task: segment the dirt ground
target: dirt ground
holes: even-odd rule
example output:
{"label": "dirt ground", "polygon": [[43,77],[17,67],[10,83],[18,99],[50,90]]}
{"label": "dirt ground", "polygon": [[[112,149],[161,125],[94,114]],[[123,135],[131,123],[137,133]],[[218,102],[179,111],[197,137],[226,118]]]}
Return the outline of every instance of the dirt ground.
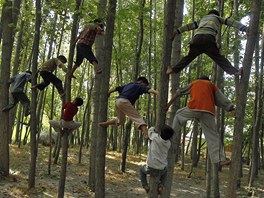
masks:
{"label": "dirt ground", "polygon": [[[34,189],[27,190],[27,181],[30,159],[29,146],[24,146],[18,149],[16,145],[10,145],[10,177],[6,178],[0,178],[0,198],[12,198],[23,197],[36,198],[40,197],[47,198],[56,197],[59,183],[60,169],[60,165],[52,165],[50,175],[47,174],[48,153],[50,148],[42,146],[39,147],[36,175],[36,184]],[[106,161],[106,198],[138,198],[147,197],[145,191],[141,188],[138,173],[138,168],[145,163],[146,155],[136,156],[129,155],[127,162],[127,172],[122,174],[119,169],[121,154],[114,152],[107,152]],[[88,181],[88,150],[83,151],[82,163],[78,165],[78,148],[70,148],[68,154],[67,179],[66,177],[65,198],[81,198],[94,197],[94,193],[90,191],[87,185]],[[187,177],[191,168],[190,164],[186,163],[184,171],[180,169],[180,164],[176,164],[171,195],[170,197],[184,198],[189,197],[196,198],[205,197],[205,173],[203,163],[193,170],[192,178]],[[262,171],[256,180],[254,189],[251,197],[260,198],[264,197],[264,173]],[[225,194],[227,186],[228,174],[228,168],[224,168],[220,174],[220,191],[221,197],[226,197]],[[248,197],[246,188],[247,180],[247,176],[248,168],[244,167],[245,175],[242,180],[242,187],[238,192],[238,197]]]}

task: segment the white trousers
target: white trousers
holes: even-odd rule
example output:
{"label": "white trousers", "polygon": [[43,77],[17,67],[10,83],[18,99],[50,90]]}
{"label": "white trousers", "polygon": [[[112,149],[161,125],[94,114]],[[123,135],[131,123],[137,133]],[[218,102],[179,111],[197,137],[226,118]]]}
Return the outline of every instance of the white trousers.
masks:
{"label": "white trousers", "polygon": [[60,132],[62,130],[60,129],[66,128],[70,130],[70,131],[74,131],[74,130],[79,128],[81,125],[81,123],[79,122],[69,121],[59,120],[61,121],[51,120],[49,122],[51,127],[53,127],[56,132]]}
{"label": "white trousers", "polygon": [[217,131],[216,123],[215,120],[215,116],[207,112],[199,111],[193,111],[188,108],[189,107],[185,107],[180,109],[176,112],[173,122],[172,127],[175,131],[175,133],[180,133],[181,127],[189,120],[196,118],[200,122],[203,133],[204,133],[208,149],[208,152],[210,156],[212,163],[218,163],[218,162],[226,159],[222,144],[220,142],[220,135]]}

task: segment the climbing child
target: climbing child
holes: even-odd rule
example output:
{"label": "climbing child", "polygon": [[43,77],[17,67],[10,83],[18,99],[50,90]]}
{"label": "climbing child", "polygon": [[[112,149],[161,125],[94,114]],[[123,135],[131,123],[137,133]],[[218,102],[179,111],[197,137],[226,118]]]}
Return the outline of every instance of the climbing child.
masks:
{"label": "climbing child", "polygon": [[126,115],[133,121],[134,121],[137,127],[137,128],[141,130],[145,138],[147,138],[148,134],[147,125],[143,119],[135,109],[133,105],[139,97],[141,95],[145,93],[149,93],[158,94],[158,91],[149,88],[148,85],[148,80],[144,77],[139,77],[136,82],[132,82],[123,86],[119,86],[113,89],[109,90],[109,95],[114,92],[117,91],[119,92],[119,95],[116,100],[115,106],[117,117],[118,118],[111,120],[107,120],[109,121],[98,123],[102,127],[106,127],[110,125],[120,125],[124,124]]}
{"label": "climbing child", "polygon": [[174,72],[179,73],[183,69],[193,60],[199,55],[203,53],[207,54],[210,58],[214,60],[223,70],[229,74],[233,74],[238,76],[242,74],[242,68],[238,69],[232,66],[228,59],[224,56],[220,54],[219,48],[216,42],[216,36],[222,24],[236,28],[244,32],[249,30],[246,26],[235,20],[229,17],[225,19],[220,16],[218,10],[211,10],[207,15],[203,17],[197,22],[190,23],[179,28],[174,32],[173,39],[176,34],[180,34],[186,31],[193,30],[195,29],[194,33],[194,37],[190,43],[190,49],[187,56],[183,57],[174,67],[169,66],[166,72],[168,75]]}
{"label": "climbing child", "polygon": [[12,109],[12,108],[16,106],[16,104],[20,101],[24,108],[24,115],[27,116],[30,114],[30,101],[27,96],[24,92],[24,88],[27,81],[31,82],[32,71],[27,71],[18,74],[12,77],[9,82],[11,85],[10,93],[12,94],[13,99],[12,103],[9,104],[2,109],[3,112],[6,112]]}
{"label": "climbing child", "polygon": [[94,69],[96,74],[100,74],[102,71],[98,64],[98,61],[92,51],[92,47],[96,37],[96,35],[102,35],[104,31],[104,26],[103,22],[99,19],[95,19],[95,20],[87,24],[80,34],[77,38],[74,44],[78,41],[77,46],[77,52],[75,64],[73,67],[69,76],[69,78],[72,78],[75,71],[82,63],[84,58],[86,58],[92,65],[93,63]]}
{"label": "climbing child", "polygon": [[225,153],[221,144],[220,135],[217,129],[215,118],[215,106],[220,107],[231,113],[231,115],[235,116],[235,111],[234,104],[219,90],[215,84],[211,82],[208,76],[203,76],[198,79],[194,81],[189,85],[176,91],[176,95],[171,98],[167,105],[167,110],[174,101],[175,101],[177,97],[190,94],[190,100],[187,106],[180,109],[176,112],[173,122],[172,127],[175,131],[175,133],[180,133],[181,128],[187,121],[195,118],[199,121],[206,140],[209,155],[212,163],[219,163],[221,166],[228,165],[232,162],[225,157]]}
{"label": "climbing child", "polygon": [[65,73],[67,73],[67,69],[65,65],[64,65],[67,61],[66,57],[62,55],[61,55],[56,58],[54,58],[50,59],[43,63],[43,64],[39,70],[40,76],[44,79],[42,80],[44,81],[39,84],[32,86],[32,89],[36,88],[40,90],[42,90],[46,87],[51,83],[55,86],[59,93],[62,100],[64,99],[65,93],[63,88],[62,81],[56,76],[53,73],[56,69],[58,67],[62,69]]}
{"label": "climbing child", "polygon": [[60,132],[60,130],[66,128],[70,130],[70,132],[73,131],[81,126],[81,123],[79,122],[75,122],[73,121],[73,117],[77,114],[78,110],[78,106],[81,106],[83,103],[83,99],[79,97],[76,97],[73,102],[68,102],[64,104],[62,108],[64,111],[62,117],[63,118],[59,121],[51,120],[49,121],[50,125],[50,126],[54,128],[56,132]]}
{"label": "climbing child", "polygon": [[170,149],[171,143],[170,139],[173,135],[174,133],[173,129],[169,126],[168,125],[164,125],[161,129],[160,134],[156,131],[154,127],[151,127],[148,131],[148,135],[150,140],[149,145],[148,153],[146,163],[146,165],[142,166],[139,170],[141,183],[143,188],[145,189],[147,193],[149,192],[150,188],[147,181],[147,174],[150,174],[152,170],[153,171],[162,171],[159,184],[158,185],[158,194],[161,194],[164,188],[164,186],[167,174],[167,163],[168,150]]}

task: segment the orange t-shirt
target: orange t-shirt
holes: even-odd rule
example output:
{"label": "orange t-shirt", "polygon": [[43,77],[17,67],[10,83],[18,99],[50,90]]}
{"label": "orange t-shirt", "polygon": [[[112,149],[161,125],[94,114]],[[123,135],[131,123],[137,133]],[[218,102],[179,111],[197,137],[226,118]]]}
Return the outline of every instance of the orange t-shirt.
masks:
{"label": "orange t-shirt", "polygon": [[192,110],[207,111],[212,113],[213,115],[215,112],[215,101],[214,97],[215,93],[218,89],[216,85],[211,82],[207,80],[196,80],[191,83],[190,92],[190,96],[191,98],[189,102],[188,103],[188,107]]}

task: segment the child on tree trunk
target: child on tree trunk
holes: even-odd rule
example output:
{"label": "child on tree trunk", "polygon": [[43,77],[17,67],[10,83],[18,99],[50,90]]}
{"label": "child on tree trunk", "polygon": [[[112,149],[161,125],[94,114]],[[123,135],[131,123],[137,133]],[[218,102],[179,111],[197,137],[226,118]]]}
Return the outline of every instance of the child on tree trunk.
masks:
{"label": "child on tree trunk", "polygon": [[167,167],[166,169],[168,162],[167,163],[168,150],[170,149],[171,143],[170,139],[173,135],[174,134],[174,130],[169,126],[168,125],[164,125],[161,129],[160,135],[152,126],[148,131],[148,135],[150,140],[149,145],[148,153],[146,163],[146,165],[142,166],[139,170],[141,183],[143,188],[145,189],[147,193],[149,192],[150,188],[147,181],[147,174],[151,174],[151,171],[161,171],[160,181],[158,187],[158,194],[161,194],[164,189],[164,185],[166,180],[167,174]]}
{"label": "child on tree trunk", "polygon": [[117,97],[115,106],[117,117],[116,119],[105,121],[107,122],[101,122],[98,124],[102,127],[107,127],[110,125],[116,125],[118,126],[124,124],[126,115],[133,121],[134,121],[137,127],[137,128],[141,130],[145,138],[147,138],[148,134],[147,125],[143,119],[135,109],[133,105],[134,105],[139,96],[143,94],[148,93],[158,94],[158,91],[149,88],[148,85],[148,80],[144,77],[139,77],[136,82],[132,82],[123,86],[119,86],[113,89],[109,90],[108,95],[116,91],[120,92],[118,97]]}

